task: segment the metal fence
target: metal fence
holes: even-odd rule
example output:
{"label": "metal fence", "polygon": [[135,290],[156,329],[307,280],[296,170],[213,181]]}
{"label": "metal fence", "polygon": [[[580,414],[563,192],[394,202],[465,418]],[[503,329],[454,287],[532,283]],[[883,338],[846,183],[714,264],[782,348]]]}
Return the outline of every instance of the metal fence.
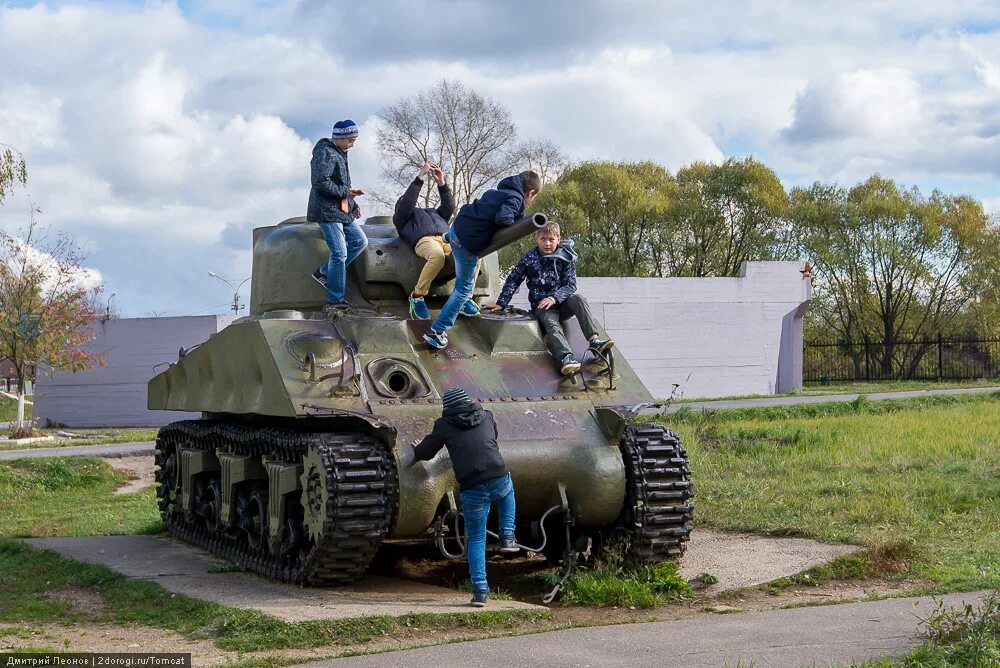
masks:
{"label": "metal fence", "polygon": [[946,339],[938,337],[914,341],[898,341],[890,344],[883,341],[838,343],[808,342],[804,345],[803,381],[855,381],[965,379],[1000,378],[1000,339]]}

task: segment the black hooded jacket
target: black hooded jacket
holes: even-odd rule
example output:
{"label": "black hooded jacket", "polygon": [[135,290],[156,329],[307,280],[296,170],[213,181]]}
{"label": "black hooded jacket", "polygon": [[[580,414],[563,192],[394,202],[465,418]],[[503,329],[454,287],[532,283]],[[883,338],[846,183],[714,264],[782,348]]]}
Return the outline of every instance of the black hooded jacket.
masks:
{"label": "black hooded jacket", "polygon": [[416,460],[430,460],[445,446],[448,450],[457,481],[463,490],[482,482],[503,476],[508,473],[497,444],[497,427],[492,413],[483,409],[479,403],[467,402],[446,409],[442,417],[436,420],[432,431],[414,450]]}
{"label": "black hooded jacket", "polygon": [[455,210],[454,199],[448,184],[439,185],[440,205],[436,209],[416,207],[424,181],[418,177],[409,186],[402,197],[397,200],[393,216],[393,223],[401,237],[414,247],[422,237],[442,235],[449,230],[449,221]]}
{"label": "black hooded jacket", "polygon": [[471,253],[477,256],[488,246],[495,232],[516,222],[523,214],[526,205],[524,197],[522,176],[519,174],[502,179],[498,184],[496,189],[488,190],[473,202],[462,206],[453,224],[454,232],[460,244]]}

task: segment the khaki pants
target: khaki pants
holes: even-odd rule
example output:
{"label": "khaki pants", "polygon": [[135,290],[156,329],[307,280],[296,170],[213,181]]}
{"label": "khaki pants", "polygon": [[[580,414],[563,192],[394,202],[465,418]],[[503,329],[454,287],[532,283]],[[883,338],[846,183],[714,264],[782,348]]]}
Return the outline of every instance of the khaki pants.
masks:
{"label": "khaki pants", "polygon": [[451,251],[450,246],[444,242],[441,235],[421,237],[415,246],[415,253],[426,261],[413,291],[418,296],[426,295],[429,291],[433,280],[438,274],[444,265],[447,257]]}
{"label": "khaki pants", "polygon": [[[444,242],[441,235],[422,237],[415,246],[415,253],[426,261],[413,291],[417,296],[423,296],[429,293],[432,282],[444,265],[447,257],[451,252],[450,245]],[[478,274],[479,266],[477,262],[476,272],[473,281]]]}

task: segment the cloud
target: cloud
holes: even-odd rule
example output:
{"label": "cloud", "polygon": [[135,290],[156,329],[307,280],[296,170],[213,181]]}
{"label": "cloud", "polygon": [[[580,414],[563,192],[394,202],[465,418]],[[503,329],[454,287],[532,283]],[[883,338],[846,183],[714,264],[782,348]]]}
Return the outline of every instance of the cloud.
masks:
{"label": "cloud", "polygon": [[[508,106],[522,136],[551,138],[574,159],[653,159],[675,169],[696,160],[722,161],[729,153],[752,153],[776,168],[787,184],[825,180],[853,183],[877,171],[929,191],[942,181],[973,189],[995,209],[1000,166],[1000,9],[990,3],[906,3],[894,0],[845,11],[839,2],[768,5],[732,2],[704,3],[697,10],[651,0],[632,2],[626,9],[595,0],[568,3],[402,0],[376,0],[345,7],[316,1],[252,2],[209,0],[190,9],[186,3],[41,4],[30,7],[0,7],[0,63],[9,64],[0,80],[0,141],[16,145],[27,157],[30,191],[48,223],[75,235],[125,314],[224,311],[230,296],[206,272],[241,278],[250,273],[250,230],[305,213],[310,149],[338,118],[350,117],[361,123],[361,137],[350,158],[354,184],[371,191],[383,188],[375,143],[378,109],[452,77]],[[28,204],[19,190],[0,209],[0,228],[13,229],[24,221]],[[366,215],[385,212],[367,197],[360,202]]]}
{"label": "cloud", "polygon": [[886,68],[881,70],[863,69],[841,73],[828,79],[811,81],[796,101],[794,122],[782,133],[784,138],[794,143],[804,143],[856,137],[882,139],[907,135],[922,121],[919,88],[911,71],[900,68]]}

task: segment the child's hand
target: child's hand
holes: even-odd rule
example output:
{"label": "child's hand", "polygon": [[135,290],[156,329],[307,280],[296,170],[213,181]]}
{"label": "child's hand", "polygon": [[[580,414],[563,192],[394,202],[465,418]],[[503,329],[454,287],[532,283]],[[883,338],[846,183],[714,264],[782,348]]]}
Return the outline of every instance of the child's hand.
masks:
{"label": "child's hand", "polygon": [[442,169],[436,165],[430,168],[431,174],[434,178],[438,184],[440,186],[445,184],[445,179],[444,174]]}
{"label": "child's hand", "polygon": [[488,311],[496,313],[501,311],[505,308],[497,304],[489,304],[487,305],[483,305],[482,308]]}
{"label": "child's hand", "polygon": [[417,177],[423,179],[429,173],[427,172],[432,172],[432,163],[427,159],[420,167]]}
{"label": "child's hand", "polygon": [[363,190],[361,189],[350,189],[350,194],[354,197],[356,197],[361,196],[365,194]]}
{"label": "child's hand", "polygon": [[353,214],[353,216],[356,220],[361,218],[361,212],[360,207],[355,207]]}
{"label": "child's hand", "polygon": [[546,310],[556,304],[556,300],[552,297],[547,297],[539,301],[538,308]]}
{"label": "child's hand", "polygon": [[412,441],[411,446],[414,448],[418,447],[421,442],[421,439],[414,439],[416,440]]}

